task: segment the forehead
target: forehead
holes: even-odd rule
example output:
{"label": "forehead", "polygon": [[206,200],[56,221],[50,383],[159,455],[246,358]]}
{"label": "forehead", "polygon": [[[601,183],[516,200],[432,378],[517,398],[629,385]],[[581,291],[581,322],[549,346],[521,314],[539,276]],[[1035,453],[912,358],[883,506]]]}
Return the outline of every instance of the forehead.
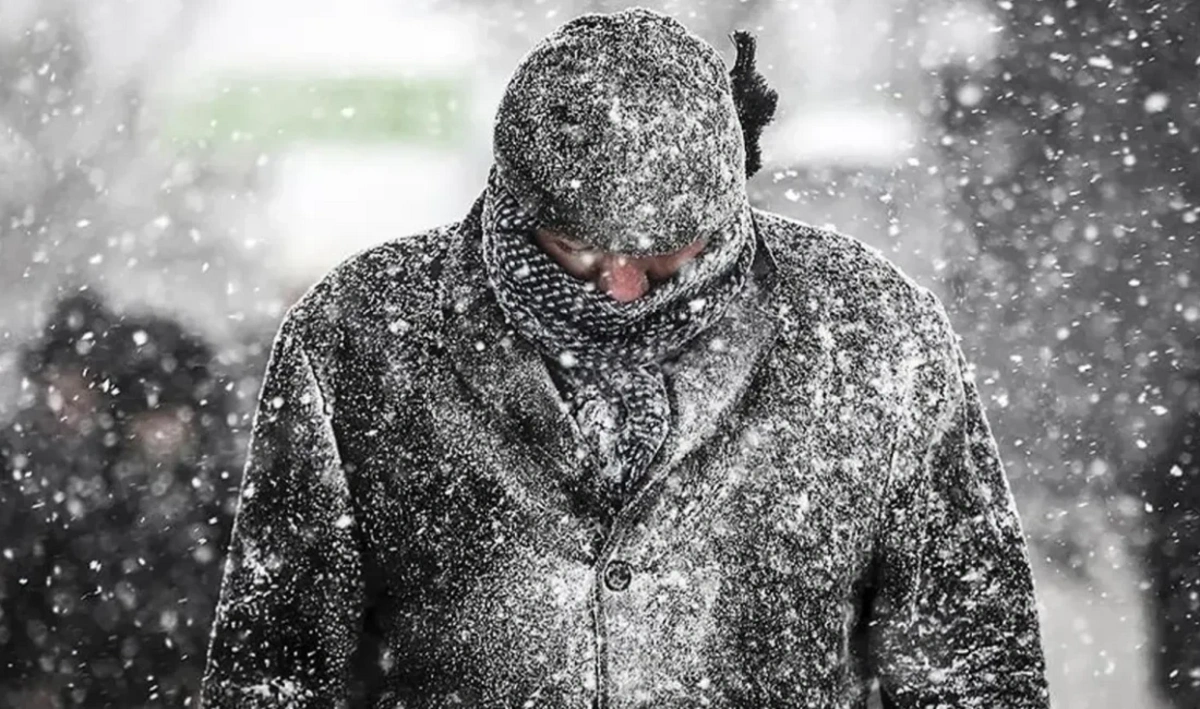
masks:
{"label": "forehead", "polygon": [[540,227],[536,231],[541,238],[564,243],[574,248],[615,255],[624,255],[632,259],[645,262],[663,261],[673,259],[705,242],[703,238],[695,240],[677,249],[667,252],[651,254],[642,254],[603,250],[592,246],[586,242],[550,228]]}

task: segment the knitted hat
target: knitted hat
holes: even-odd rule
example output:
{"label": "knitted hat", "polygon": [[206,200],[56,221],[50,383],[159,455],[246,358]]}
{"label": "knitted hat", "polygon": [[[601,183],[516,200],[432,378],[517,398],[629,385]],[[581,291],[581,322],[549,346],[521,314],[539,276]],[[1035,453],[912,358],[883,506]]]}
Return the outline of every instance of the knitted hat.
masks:
{"label": "knitted hat", "polygon": [[[539,224],[603,250],[636,254],[666,253],[711,235],[732,220],[746,203],[747,150],[729,77],[717,51],[670,17],[641,8],[608,15],[589,14],[568,22],[536,46],[519,64],[501,102],[494,125],[494,152],[501,179],[525,210],[535,215]],[[749,42],[751,74],[753,41],[748,36],[736,38]],[[764,124],[775,108],[772,91],[769,106]]]}

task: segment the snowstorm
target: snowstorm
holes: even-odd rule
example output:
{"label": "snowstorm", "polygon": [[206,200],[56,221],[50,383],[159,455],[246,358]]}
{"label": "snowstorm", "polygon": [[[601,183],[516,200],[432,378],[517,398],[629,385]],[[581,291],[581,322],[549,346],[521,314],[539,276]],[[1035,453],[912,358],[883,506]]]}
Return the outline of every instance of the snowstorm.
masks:
{"label": "snowstorm", "polygon": [[642,0],[9,0],[0,4],[0,709],[654,707],[1193,709],[1200,706],[1200,169],[1200,11],[1191,0]]}

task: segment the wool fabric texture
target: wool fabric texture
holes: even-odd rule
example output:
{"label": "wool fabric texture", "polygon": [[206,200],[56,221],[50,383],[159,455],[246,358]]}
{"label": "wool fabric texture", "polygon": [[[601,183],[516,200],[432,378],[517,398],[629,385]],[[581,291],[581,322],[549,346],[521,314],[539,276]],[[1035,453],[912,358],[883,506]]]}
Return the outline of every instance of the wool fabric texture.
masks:
{"label": "wool fabric texture", "polygon": [[705,251],[643,297],[631,303],[620,303],[597,290],[593,284],[574,278],[542,251],[531,238],[538,222],[519,205],[493,169],[486,194],[482,218],[485,261],[489,284],[507,320],[554,364],[571,391],[573,416],[597,458],[600,493],[614,506],[635,487],[667,436],[671,413],[661,365],[717,321],[744,286],[755,258],[752,217],[748,205],[708,241]]}
{"label": "wool fabric texture", "polygon": [[[604,530],[576,501],[577,437],[541,354],[507,325],[487,282],[475,209],[462,223],[403,237],[360,254],[331,273],[291,311],[277,340],[265,380],[200,705],[206,709],[330,709],[493,707],[604,707],[614,709],[868,708],[873,684],[895,708],[1049,709],[1036,604],[1021,527],[980,398],[941,304],[861,242],[756,210],[757,249],[779,268],[770,289],[755,274],[729,313],[677,358],[692,365],[667,377],[678,421],[638,490]],[[624,591],[608,587],[609,570],[619,563],[632,573]]]}
{"label": "wool fabric texture", "polygon": [[[464,220],[361,252],[328,275],[290,311],[275,341],[260,400],[200,704],[204,709],[536,707],[619,709],[869,708],[874,688],[887,708],[1049,709],[1036,601],[1020,524],[979,393],[942,304],[878,253],[857,240],[746,206],[746,146],[773,106],[746,53],[729,80],[714,51],[661,15],[637,10],[573,20],[536,48],[518,69],[497,117],[495,172]],[[540,225],[612,253],[665,253],[704,237],[707,249],[689,267],[632,303],[619,304],[563,271],[529,236]],[[589,444],[579,424],[613,419],[590,437],[616,466],[637,487],[606,520],[589,498]],[[749,131],[739,128],[729,84],[737,91]]]}
{"label": "wool fabric texture", "polygon": [[606,251],[640,254],[668,253],[720,229],[744,207],[746,174],[744,137],[724,63],[716,50],[672,18],[641,8],[605,15],[585,15],[567,23],[534,47],[518,66],[504,93],[494,123],[494,155],[515,198],[543,224]]}

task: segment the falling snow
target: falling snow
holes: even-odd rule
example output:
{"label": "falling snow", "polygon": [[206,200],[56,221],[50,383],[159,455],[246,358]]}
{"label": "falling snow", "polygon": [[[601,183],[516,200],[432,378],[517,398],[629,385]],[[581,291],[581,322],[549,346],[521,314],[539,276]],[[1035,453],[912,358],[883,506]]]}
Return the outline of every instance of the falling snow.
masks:
{"label": "falling snow", "polygon": [[[204,707],[687,706],[899,706],[1193,709],[1200,704],[1200,300],[1196,238],[1200,215],[1200,17],[1191,3],[868,0],[864,2],[651,2],[706,39],[689,65],[673,48],[675,29],[634,44],[663,63],[628,61],[625,34],[609,27],[586,53],[530,47],[596,2],[523,3],[222,0],[206,3],[11,0],[0,16],[0,707]],[[754,237],[753,266],[734,295],[654,286],[641,308],[676,304],[687,347],[652,351],[663,389],[641,408],[570,383],[594,372],[594,351],[539,342],[496,303],[476,200],[498,164],[543,224],[642,258],[727,229]],[[733,81],[741,28],[756,35],[759,70],[779,93],[778,113],[761,136],[762,170],[746,169],[759,142],[748,73]],[[662,415],[642,475],[623,476],[629,407]],[[727,263],[710,249],[676,281],[701,286]],[[497,105],[515,67],[568,66],[553,82],[519,75]],[[521,262],[515,281],[537,280],[539,268]],[[604,290],[588,281],[577,290],[596,303]],[[616,496],[597,469],[629,486]]]}

